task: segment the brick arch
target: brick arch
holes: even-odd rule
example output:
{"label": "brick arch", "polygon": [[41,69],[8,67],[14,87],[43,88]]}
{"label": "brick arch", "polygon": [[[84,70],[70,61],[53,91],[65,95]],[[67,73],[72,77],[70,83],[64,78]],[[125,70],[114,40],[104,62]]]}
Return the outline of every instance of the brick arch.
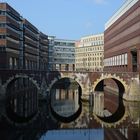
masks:
{"label": "brick arch", "polygon": [[61,79],[66,78],[72,79],[76,81],[80,86],[83,92],[82,86],[83,88],[83,85],[76,79],[72,77],[66,76],[61,76],[63,77],[56,78],[52,81],[51,82],[49,85],[48,90],[49,93],[51,89],[54,84]]}
{"label": "brick arch", "polygon": [[75,80],[80,86],[82,91],[84,91],[84,85],[83,85],[81,80],[79,79],[78,78],[76,75],[70,74],[66,75],[62,73],[61,72],[61,76],[58,77],[53,79],[49,85],[48,87],[48,91],[49,93],[51,89],[54,84],[59,80],[63,78],[67,78]]}
{"label": "brick arch", "polygon": [[83,89],[83,85],[79,79],[75,77],[73,78],[74,77],[69,77],[65,76],[67,77],[61,77],[63,78],[67,78],[75,80],[80,86],[83,92],[84,87]]}
{"label": "brick arch", "polygon": [[[18,74],[16,75],[11,77],[7,80],[3,86],[5,90],[6,90],[8,85],[13,81],[19,78],[29,78],[29,79],[37,88],[39,92],[40,90],[40,88],[36,80],[35,80],[31,77],[30,77],[27,75],[22,74]],[[6,92],[7,91],[5,91],[5,92]]]}
{"label": "brick arch", "polygon": [[[106,75],[103,75],[93,83],[93,91],[95,91],[96,87],[102,81],[106,79],[113,79],[116,83],[119,86],[122,86],[122,88],[124,88],[124,93],[123,94],[125,93],[125,94],[128,93],[128,86],[126,83],[122,78],[119,77],[119,76],[116,76],[115,74],[114,75],[111,75],[111,74],[106,74]],[[121,89],[118,89],[121,90]],[[120,88],[120,87],[119,88]]]}

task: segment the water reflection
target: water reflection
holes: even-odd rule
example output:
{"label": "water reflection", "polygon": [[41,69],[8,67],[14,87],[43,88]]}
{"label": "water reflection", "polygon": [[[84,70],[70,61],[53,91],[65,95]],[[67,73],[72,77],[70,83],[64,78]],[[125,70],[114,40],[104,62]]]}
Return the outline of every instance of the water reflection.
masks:
{"label": "water reflection", "polygon": [[106,108],[105,110],[104,101],[104,93],[102,92],[98,92],[94,93],[94,109],[93,110],[96,115],[100,116],[104,117],[102,116],[107,116],[111,114],[109,112]]}
{"label": "water reflection", "polygon": [[140,127],[140,102],[131,102],[123,101],[126,109],[127,111],[127,113],[130,119],[130,121],[132,124],[137,126]]}
{"label": "water reflection", "polygon": [[68,117],[72,115],[78,110],[79,106],[79,98],[78,100],[79,96],[78,89],[74,90],[70,89],[52,89],[51,94],[52,95],[51,98],[51,105],[56,113],[64,117]]}
{"label": "water reflection", "polygon": [[63,122],[70,121],[74,120],[78,116],[81,111],[81,106],[82,108],[81,101],[81,90],[79,84],[75,81],[71,79],[65,78],[58,80],[53,86],[50,92],[51,100],[51,110],[53,115],[58,119]]}
{"label": "water reflection", "polygon": [[[62,85],[62,81],[58,83],[52,88],[51,93],[51,99],[52,113],[59,122],[60,120],[60,128],[94,128],[108,127],[115,128],[121,127],[121,123],[127,124],[131,125],[129,126],[135,125],[140,123],[139,104],[139,102],[135,103],[130,102],[125,102],[116,94],[115,94],[108,92],[97,92],[90,94],[89,99],[89,100],[81,102],[80,97],[79,89],[79,85],[78,85],[74,87],[70,84],[76,85],[75,81],[67,81],[65,78],[65,83],[63,87]],[[78,111],[79,107],[82,108],[81,112],[77,112],[79,113],[76,117],[71,117]]]}
{"label": "water reflection", "polygon": [[[79,139],[84,140],[88,139],[97,140],[116,140],[114,139],[123,140],[140,140],[140,102],[128,102],[123,100],[117,96],[109,93],[102,92],[95,93],[88,98],[94,98],[91,100],[81,101],[80,97],[81,95],[79,85],[73,87],[70,83],[65,81],[67,86],[60,86],[60,85],[52,87],[51,93],[51,99],[46,106],[46,101],[39,101],[39,116],[37,120],[33,123],[28,125],[23,128],[19,128],[15,129],[16,128],[10,126],[3,121],[5,120],[0,120],[0,126],[1,130],[0,133],[0,137],[4,140],[32,140],[30,139],[37,140],[52,140],[59,139],[63,140],[68,139]],[[75,115],[78,110],[80,110],[79,114]],[[52,109],[49,107],[50,101]]]}

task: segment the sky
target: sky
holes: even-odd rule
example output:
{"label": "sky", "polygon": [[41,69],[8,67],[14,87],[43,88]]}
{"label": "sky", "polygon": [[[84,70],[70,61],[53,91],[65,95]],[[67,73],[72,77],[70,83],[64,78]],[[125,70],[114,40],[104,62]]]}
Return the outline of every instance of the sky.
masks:
{"label": "sky", "polygon": [[111,17],[121,6],[124,2],[126,0],[0,0],[0,1],[5,2],[9,4],[25,18],[28,20],[42,32],[48,35],[52,35],[57,37],[56,38],[62,39],[79,40],[81,37],[94,34],[103,33],[105,24]]}

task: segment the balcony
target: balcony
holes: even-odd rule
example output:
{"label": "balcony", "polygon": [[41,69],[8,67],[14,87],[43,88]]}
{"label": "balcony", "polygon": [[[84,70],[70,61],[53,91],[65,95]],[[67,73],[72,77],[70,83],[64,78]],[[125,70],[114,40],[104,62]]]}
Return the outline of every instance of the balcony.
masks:
{"label": "balcony", "polygon": [[27,28],[24,30],[24,34],[29,37],[33,39],[34,40],[38,40],[38,35],[33,32]]}
{"label": "balcony", "polygon": [[38,47],[38,43],[35,41],[31,39],[26,36],[25,37],[25,43],[29,45],[33,46],[37,48]]}
{"label": "balcony", "polygon": [[38,52],[36,48],[30,48],[32,47],[28,48],[30,47],[25,47],[25,53],[33,54],[34,55],[38,55]]}
{"label": "balcony", "polygon": [[7,40],[6,43],[8,48],[10,48],[14,49],[19,50],[19,48],[20,44],[18,43],[16,43],[10,40]]}

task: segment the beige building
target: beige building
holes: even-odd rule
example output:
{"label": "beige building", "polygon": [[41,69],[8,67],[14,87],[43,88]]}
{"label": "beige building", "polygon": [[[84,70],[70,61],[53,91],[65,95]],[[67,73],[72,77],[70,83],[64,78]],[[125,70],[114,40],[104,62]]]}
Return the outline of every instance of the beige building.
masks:
{"label": "beige building", "polygon": [[91,71],[103,71],[103,66],[104,50],[104,35],[102,34],[96,34],[98,35],[94,35],[83,37],[80,39],[81,40],[76,42],[75,53],[75,57],[76,59],[75,64],[75,68],[78,72],[78,70]]}

